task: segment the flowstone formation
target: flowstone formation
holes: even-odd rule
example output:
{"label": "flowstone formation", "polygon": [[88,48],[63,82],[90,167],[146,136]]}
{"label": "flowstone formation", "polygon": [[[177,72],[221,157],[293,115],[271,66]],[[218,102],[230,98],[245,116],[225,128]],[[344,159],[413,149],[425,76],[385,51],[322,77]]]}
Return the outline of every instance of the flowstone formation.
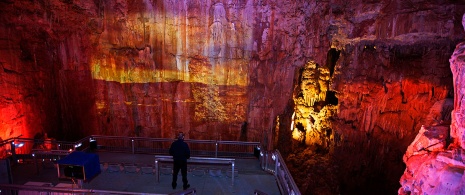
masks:
{"label": "flowstone formation", "polygon": [[[408,148],[403,158],[406,167],[405,171],[400,180],[401,187],[397,192],[402,195],[413,194],[465,194],[465,188],[465,125],[464,121],[465,107],[465,96],[465,42],[458,44],[450,59],[450,65],[453,75],[454,94],[453,107],[454,109],[447,120],[440,120],[439,123],[426,127],[422,126],[418,135]],[[462,23],[465,29],[465,16],[463,14]],[[451,121],[450,127],[445,121]]]}
{"label": "flowstone formation", "polygon": [[[290,135],[286,137],[287,128],[283,130],[279,130],[278,144],[286,144],[286,148],[277,147],[284,152],[291,153],[286,157],[287,164],[293,171],[293,177],[303,194],[309,193],[309,191],[314,194],[339,194],[340,190],[336,172],[338,171],[331,164],[331,160],[330,155],[334,149],[336,141],[340,138],[333,128],[332,121],[337,109],[338,100],[337,102],[336,92],[329,90],[331,67],[326,65],[320,65],[313,61],[309,61],[304,66],[297,70],[294,90],[290,113],[292,113]],[[286,122],[278,118],[278,121]],[[292,140],[286,143],[286,139]],[[278,126],[282,125],[278,122]]]}
{"label": "flowstone formation", "polygon": [[300,71],[297,87],[294,91],[293,99],[295,106],[295,111],[292,117],[291,129],[293,138],[304,144],[309,146],[314,145],[321,146],[325,148],[329,148],[328,144],[334,143],[330,140],[334,139],[331,124],[329,120],[335,112],[336,107],[327,101],[328,87],[329,89],[330,73],[328,67],[324,67],[319,65],[313,61],[309,61]]}

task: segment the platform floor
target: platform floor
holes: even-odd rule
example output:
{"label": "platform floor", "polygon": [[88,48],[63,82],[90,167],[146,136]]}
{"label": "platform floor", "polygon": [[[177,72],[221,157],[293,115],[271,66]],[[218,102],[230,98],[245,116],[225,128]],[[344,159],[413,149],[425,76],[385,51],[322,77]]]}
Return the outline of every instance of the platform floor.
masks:
{"label": "platform floor", "polygon": [[[156,182],[156,176],[155,172],[150,170],[154,167],[154,155],[134,154],[98,152],[102,172],[92,179],[82,184],[82,188],[87,189],[117,191],[142,193],[165,194],[169,194],[182,191],[182,185],[181,176],[178,177],[178,185],[177,189],[172,189],[171,184],[171,165],[168,163],[161,164],[160,182]],[[257,159],[236,159],[235,166],[236,170],[234,184],[232,184],[230,167],[217,165],[188,165],[188,178],[191,188],[196,188],[196,193],[201,195],[205,194],[212,195],[219,194],[223,195],[234,194],[254,194],[255,189],[270,195],[279,195],[280,193],[274,176],[262,170]],[[53,163],[39,160],[40,163],[21,163],[12,165],[12,169],[13,183],[22,185],[28,183],[38,182],[49,183],[54,186],[71,186],[73,181],[62,178],[58,178],[57,168]]]}

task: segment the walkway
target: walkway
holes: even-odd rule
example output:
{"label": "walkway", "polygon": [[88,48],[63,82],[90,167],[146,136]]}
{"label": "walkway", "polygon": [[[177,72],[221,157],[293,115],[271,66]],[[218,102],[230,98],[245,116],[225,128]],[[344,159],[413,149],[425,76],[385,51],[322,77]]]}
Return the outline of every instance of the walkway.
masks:
{"label": "walkway", "polygon": [[[102,172],[90,181],[83,183],[83,188],[88,189],[116,191],[145,193],[168,194],[182,191],[181,186],[182,186],[181,177],[178,177],[178,188],[173,190],[171,187],[171,164],[163,164],[161,167],[160,182],[156,182],[156,176],[153,171],[154,161],[154,155],[134,154],[99,152],[99,156]],[[191,188],[195,188],[198,194],[222,194],[253,194],[255,189],[270,195],[279,195],[280,192],[274,176],[262,170],[257,159],[236,159],[235,168],[236,169],[234,187],[231,183],[231,172],[229,167],[210,165],[188,165],[188,178]],[[12,166],[13,183],[22,185],[28,182],[39,182],[50,183],[54,186],[72,186],[72,181],[68,179],[58,178],[57,170],[53,163],[45,161],[39,164],[38,169],[34,163],[20,163]]]}

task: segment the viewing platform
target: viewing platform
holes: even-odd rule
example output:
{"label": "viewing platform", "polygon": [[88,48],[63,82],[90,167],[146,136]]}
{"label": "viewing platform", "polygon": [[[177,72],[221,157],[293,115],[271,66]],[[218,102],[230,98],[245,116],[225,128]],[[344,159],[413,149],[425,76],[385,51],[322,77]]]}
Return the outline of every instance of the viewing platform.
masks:
{"label": "viewing platform", "polygon": [[[97,152],[100,159],[102,169],[100,174],[88,181],[82,183],[82,188],[98,190],[142,193],[153,194],[170,194],[182,192],[181,177],[178,177],[178,185],[177,189],[172,189],[171,185],[172,175],[171,173],[172,167],[169,163],[162,164],[160,168],[160,179],[158,183],[154,163],[155,155],[101,152]],[[271,174],[262,170],[258,159],[236,159],[235,167],[237,171],[235,176],[234,185],[231,184],[231,177],[230,170],[222,166],[210,165],[188,164],[188,178],[191,188],[195,188],[197,194],[254,194],[255,189],[270,195],[277,195],[281,194],[276,181],[275,177]],[[38,182],[52,186],[60,185],[73,188],[73,182],[69,179],[59,179],[57,175],[57,170],[56,165],[44,163],[40,163],[39,172],[38,174],[34,163],[20,163],[12,166],[13,183],[21,185],[31,182]]]}
{"label": "viewing platform", "polygon": [[[192,159],[188,161],[188,179],[190,186],[186,191],[182,189],[181,175],[178,176],[178,186],[175,190],[171,188],[172,174],[172,165],[166,149],[168,144],[160,142],[173,142],[169,139],[150,144],[140,142],[136,145],[134,139],[120,137],[116,139],[129,139],[129,144],[118,144],[114,136],[111,140],[117,144],[109,146],[108,141],[103,141],[109,137],[99,137],[95,136],[72,144],[54,143],[59,150],[32,150],[31,154],[17,152],[21,152],[11,144],[4,144],[3,147],[11,146],[16,152],[8,158],[10,170],[9,176],[11,181],[7,183],[0,183],[0,194],[126,194],[258,194],[263,195],[300,194],[285,166],[279,153],[265,153],[260,150],[258,155],[256,148],[259,143],[253,142],[225,142],[198,140],[185,140],[191,148]],[[83,152],[98,156],[100,172],[91,178],[83,180],[63,176],[63,169],[58,162],[73,152]],[[147,148],[142,145],[157,145],[162,147]],[[225,144],[228,151],[221,151]],[[199,150],[204,148],[213,148],[213,150]],[[14,141],[22,143],[26,140],[16,140]],[[146,151],[140,154],[136,151]],[[92,144],[92,140],[99,144]],[[90,140],[87,144],[84,140]],[[157,151],[148,151],[152,149]]]}

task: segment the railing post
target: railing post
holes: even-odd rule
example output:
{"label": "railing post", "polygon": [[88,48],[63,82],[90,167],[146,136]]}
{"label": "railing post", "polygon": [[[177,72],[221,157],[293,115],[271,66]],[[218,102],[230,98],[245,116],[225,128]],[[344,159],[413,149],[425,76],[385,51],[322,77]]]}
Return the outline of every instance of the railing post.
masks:
{"label": "railing post", "polygon": [[159,184],[159,178],[160,174],[159,176],[159,170],[158,159],[155,159],[155,164],[156,178],[158,179],[156,179]]}
{"label": "railing post", "polygon": [[265,171],[269,171],[268,164],[269,159],[268,158],[268,151],[266,151],[265,154],[264,159],[265,163],[264,168],[265,166]]}
{"label": "railing post", "polygon": [[275,169],[274,172],[275,170],[275,175],[278,176],[278,172],[279,160],[277,157],[276,153],[274,153],[273,152],[272,157],[275,163]]}
{"label": "railing post", "polygon": [[36,174],[39,175],[39,166],[37,161],[37,157],[36,157],[35,153],[32,153],[33,160],[36,170]]}
{"label": "railing post", "polygon": [[234,186],[234,179],[235,175],[234,174],[235,167],[235,163],[236,162],[232,161],[232,174],[231,172],[232,180],[232,186]]}
{"label": "railing post", "polygon": [[10,143],[10,148],[12,156],[13,164],[16,164],[17,162],[17,158],[15,148],[16,150],[15,146],[15,142],[13,141],[11,142]]}
{"label": "railing post", "polygon": [[131,139],[132,145],[132,154],[135,154],[135,148],[134,139]]}
{"label": "railing post", "polygon": [[218,156],[218,141],[215,141],[215,158],[219,157]]}

